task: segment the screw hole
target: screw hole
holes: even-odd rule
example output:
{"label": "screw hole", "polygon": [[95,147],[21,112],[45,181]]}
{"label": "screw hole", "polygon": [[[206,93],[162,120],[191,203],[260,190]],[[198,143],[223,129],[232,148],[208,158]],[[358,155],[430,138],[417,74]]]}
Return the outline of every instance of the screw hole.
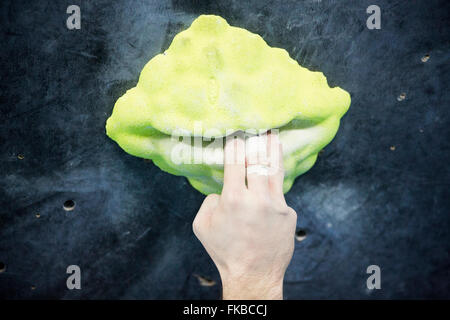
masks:
{"label": "screw hole", "polygon": [[429,54],[425,54],[421,59],[421,61],[425,63],[430,59],[430,55]]}
{"label": "screw hole", "polygon": [[67,200],[66,202],[65,200],[63,207],[65,211],[72,211],[75,207],[75,202],[72,200]]}
{"label": "screw hole", "polygon": [[23,154],[18,154],[17,157],[19,160],[23,160],[25,158]]}
{"label": "screw hole", "polygon": [[300,229],[296,231],[295,236],[296,240],[300,242],[306,239],[307,235],[306,230],[302,229]]}
{"label": "screw hole", "polygon": [[35,284],[34,286],[33,284],[30,288],[32,289],[30,290],[35,290],[36,288]]}
{"label": "screw hole", "polygon": [[6,272],[6,267],[5,263],[1,262],[0,263],[0,273],[4,272],[5,270]]}
{"label": "screw hole", "polygon": [[406,96],[406,93],[402,92],[397,98],[398,101],[402,101],[405,100]]}
{"label": "screw hole", "polygon": [[210,287],[215,285],[216,283],[215,281],[207,277],[202,276],[195,274],[194,275],[198,280],[198,281],[201,286]]}
{"label": "screw hole", "polygon": [[41,216],[40,213],[36,213],[35,217],[38,218],[42,217]]}

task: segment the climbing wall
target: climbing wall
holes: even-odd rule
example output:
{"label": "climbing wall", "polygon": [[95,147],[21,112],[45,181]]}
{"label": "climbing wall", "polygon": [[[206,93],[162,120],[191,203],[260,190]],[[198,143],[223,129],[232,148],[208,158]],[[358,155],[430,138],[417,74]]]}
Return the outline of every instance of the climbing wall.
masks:
{"label": "climbing wall", "polygon": [[[244,1],[155,0],[151,1],[104,0],[70,1],[80,8],[81,28],[69,30],[66,25],[68,4],[63,1],[45,1],[3,0],[0,4],[0,32],[3,38],[0,53],[0,298],[17,299],[55,298],[60,299],[175,299],[220,298],[220,281],[214,265],[192,232],[191,223],[204,197],[190,186],[185,179],[164,173],[152,163],[127,154],[105,135],[105,123],[117,99],[137,83],[139,72],[153,56],[167,49],[175,34],[187,28],[199,14],[221,15],[231,24],[261,35],[270,46],[285,48],[303,67],[324,72],[330,84],[340,86],[352,95],[352,103],[333,142],[322,151],[314,168],[297,180],[285,199],[299,215],[295,253],[285,278],[286,299],[313,298],[381,299],[398,298],[450,298],[449,216],[450,96],[450,4],[445,0],[409,1],[262,0]],[[381,29],[368,29],[366,8],[375,3],[381,10]],[[81,271],[81,289],[69,290],[66,285],[69,265],[78,265]],[[366,284],[370,264],[380,266],[381,289],[369,290]]]}

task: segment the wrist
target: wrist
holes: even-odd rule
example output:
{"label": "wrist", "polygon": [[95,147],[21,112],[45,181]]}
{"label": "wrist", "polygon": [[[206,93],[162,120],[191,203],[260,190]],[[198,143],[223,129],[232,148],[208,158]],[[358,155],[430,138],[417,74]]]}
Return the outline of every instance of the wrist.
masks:
{"label": "wrist", "polygon": [[223,292],[223,300],[283,300],[283,277],[279,277],[275,279],[271,279],[270,277],[261,277],[243,276],[235,277],[228,275],[221,274]]}

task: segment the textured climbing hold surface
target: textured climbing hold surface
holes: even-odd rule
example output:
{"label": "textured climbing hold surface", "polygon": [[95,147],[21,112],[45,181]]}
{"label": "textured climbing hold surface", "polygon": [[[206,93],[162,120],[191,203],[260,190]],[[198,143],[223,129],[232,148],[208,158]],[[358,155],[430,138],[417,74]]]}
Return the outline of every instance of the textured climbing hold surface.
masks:
{"label": "textured climbing hold surface", "polygon": [[[215,143],[214,138],[224,136],[232,130],[265,130],[276,128],[280,129],[280,139],[283,145],[285,173],[284,192],[289,190],[295,178],[310,169],[316,160],[318,152],[332,140],[338,129],[340,119],[350,106],[350,95],[340,87],[330,88],[322,72],[313,72],[302,67],[283,49],[270,47],[260,36],[244,29],[230,26],[222,17],[210,15],[202,15],[193,22],[190,28],[176,35],[167,51],[152,58],[142,70],[138,84],[117,100],[113,112],[106,125],[107,134],[130,154],[152,160],[161,169],[172,174],[186,176],[194,188],[205,194],[221,192],[223,177],[223,164],[214,163],[211,157],[221,157],[223,150],[220,144]],[[172,152],[180,142],[190,146],[194,139],[182,142],[172,137],[180,134],[212,138],[209,148],[217,151],[205,156],[203,163],[175,163]]]}

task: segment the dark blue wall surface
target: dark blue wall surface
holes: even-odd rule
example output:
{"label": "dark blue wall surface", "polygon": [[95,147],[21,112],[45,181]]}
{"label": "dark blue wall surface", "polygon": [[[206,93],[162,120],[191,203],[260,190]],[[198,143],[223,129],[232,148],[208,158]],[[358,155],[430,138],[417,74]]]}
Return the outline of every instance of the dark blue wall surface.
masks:
{"label": "dark blue wall surface", "polygon": [[[331,85],[338,85],[352,94],[352,104],[335,139],[321,154],[314,168],[298,179],[286,197],[288,202],[299,213],[298,227],[306,231],[306,239],[296,244],[295,252],[285,278],[286,299],[311,298],[450,298],[449,220],[450,54],[450,6],[448,1],[333,1],[329,0],[281,1],[198,1],[190,0],[156,1],[79,1],[3,1],[0,5],[1,64],[0,99],[0,263],[0,298],[22,298],[105,299],[220,298],[220,283],[216,269],[192,232],[191,223],[204,197],[190,186],[185,179],[164,173],[150,162],[128,155],[106,136],[104,126],[117,98],[136,84],[140,71],[148,60],[168,47],[175,34],[187,28],[198,15],[208,13],[221,15],[231,24],[259,34],[271,45],[284,48],[303,66],[324,72]],[[66,289],[66,268],[74,263],[82,269],[82,290]],[[366,287],[366,267],[372,264],[380,265],[382,289],[369,291]],[[72,3],[81,7],[81,30],[68,30],[66,9]],[[368,30],[366,7],[376,3],[381,9],[381,30]],[[197,275],[217,281],[214,286],[201,286]],[[69,199],[76,202],[75,210],[65,211],[62,204]],[[396,99],[401,93],[407,94],[403,102]],[[428,53],[429,61],[421,60]]]}

